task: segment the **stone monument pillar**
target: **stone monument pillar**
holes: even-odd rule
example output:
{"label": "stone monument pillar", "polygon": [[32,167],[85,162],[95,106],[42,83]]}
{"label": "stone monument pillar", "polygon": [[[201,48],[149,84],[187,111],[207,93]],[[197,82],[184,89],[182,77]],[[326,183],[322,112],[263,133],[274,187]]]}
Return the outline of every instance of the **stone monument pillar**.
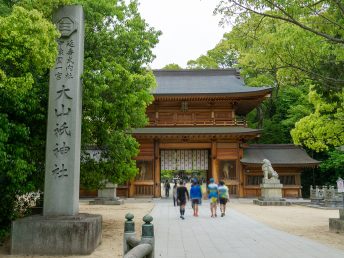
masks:
{"label": "stone monument pillar", "polygon": [[258,198],[258,200],[254,200],[253,203],[258,205],[265,206],[279,206],[290,205],[290,202],[286,202],[286,200],[282,198],[282,190],[283,186],[280,182],[278,173],[273,169],[271,164],[269,160],[265,159],[263,161],[262,170],[264,174],[264,177],[262,181],[262,184],[260,184],[261,192],[261,197]]}
{"label": "stone monument pillar", "polygon": [[17,254],[62,255],[91,254],[101,241],[101,223],[102,219],[100,215],[79,214],[80,151],[82,102],[81,77],[83,69],[84,37],[84,18],[82,6],[73,5],[61,7],[54,15],[53,20],[61,34],[58,44],[58,55],[54,66],[50,72],[48,118],[46,152],[46,162],[43,216],[39,215],[28,217],[14,221],[12,225],[11,254]]}
{"label": "stone monument pillar", "polygon": [[62,36],[58,41],[58,54],[55,65],[50,72],[49,98],[46,155],[45,185],[43,215],[77,215],[79,208],[80,155],[81,127],[82,100],[81,89],[81,76],[83,69],[84,35],[84,26],[82,9],[78,10],[70,7],[65,7],[54,15],[54,21]]}

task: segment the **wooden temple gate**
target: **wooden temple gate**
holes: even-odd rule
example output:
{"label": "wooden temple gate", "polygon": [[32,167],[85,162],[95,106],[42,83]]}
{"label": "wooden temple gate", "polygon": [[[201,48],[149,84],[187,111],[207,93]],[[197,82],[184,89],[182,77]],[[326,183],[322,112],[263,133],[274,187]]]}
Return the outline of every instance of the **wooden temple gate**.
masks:
{"label": "wooden temple gate", "polygon": [[154,102],[147,108],[146,113],[150,123],[144,128],[138,128],[133,131],[133,135],[140,144],[140,152],[136,159],[140,174],[128,184],[127,197],[142,196],[161,197],[161,181],[160,170],[165,169],[178,170],[191,169],[200,169],[197,164],[197,154],[202,155],[203,169],[207,160],[207,179],[213,177],[216,182],[223,180],[228,187],[231,195],[239,197],[252,196],[259,196],[259,183],[262,177],[261,166],[262,159],[267,158],[275,165],[280,166],[281,178],[286,185],[284,189],[284,196],[300,196],[301,183],[300,178],[302,167],[317,165],[317,161],[311,159],[302,151],[289,146],[278,146],[257,147],[255,151],[247,149],[247,142],[259,138],[262,130],[249,128],[244,117],[272,93],[272,88],[264,87],[248,87],[243,84],[236,70],[232,69],[219,70],[158,70],[154,71],[158,87],[153,91]]}
{"label": "wooden temple gate", "polygon": [[237,143],[226,143],[222,142],[204,143],[167,143],[156,141],[153,143],[141,143],[141,151],[139,155],[136,159],[139,172],[135,179],[131,181],[130,188],[129,197],[138,197],[142,196],[153,197],[161,197],[161,179],[160,174],[161,170],[174,170],[178,171],[189,170],[200,170],[207,171],[207,181],[210,177],[214,177],[216,181],[220,180],[224,180],[230,191],[230,195],[239,196],[241,167],[239,162],[241,153]]}
{"label": "wooden temple gate", "polygon": [[269,159],[279,173],[283,188],[283,197],[301,197],[301,173],[303,168],[317,166],[319,162],[311,158],[301,149],[293,145],[252,145],[248,146],[248,142],[260,137],[262,130],[249,128],[244,117],[272,93],[272,88],[266,87],[246,87],[240,78],[238,72],[234,69],[214,70],[158,70],[154,71],[157,83],[157,88],[153,90],[154,102],[147,107],[146,113],[149,120],[146,127],[133,130],[133,135],[140,144],[140,153],[136,158],[139,174],[125,185],[117,187],[117,195],[127,197],[161,197],[161,170],[166,169],[177,170],[196,169],[207,169],[207,179],[213,177],[216,182],[223,180],[228,187],[231,195],[239,197],[249,197],[260,196],[260,183],[262,179],[261,163],[263,159]]}

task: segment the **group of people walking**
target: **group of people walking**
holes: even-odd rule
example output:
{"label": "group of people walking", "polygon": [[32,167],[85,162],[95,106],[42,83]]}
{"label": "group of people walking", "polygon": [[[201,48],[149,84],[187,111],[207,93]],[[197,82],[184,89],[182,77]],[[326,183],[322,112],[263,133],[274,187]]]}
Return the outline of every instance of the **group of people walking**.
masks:
{"label": "group of people walking", "polygon": [[[199,210],[198,205],[200,205],[202,201],[202,190],[201,186],[196,179],[192,179],[192,184],[190,190],[190,194],[186,187],[184,182],[181,180],[178,187],[176,182],[173,188],[173,196],[174,206],[179,205],[180,207],[180,218],[184,220],[185,211],[185,207],[187,200],[191,200],[193,211],[193,216],[198,217],[199,215]],[[220,184],[216,184],[214,179],[210,178],[209,183],[207,187],[207,191],[210,202],[211,217],[217,217],[217,208],[218,202],[220,205],[221,217],[225,216],[226,209],[226,205],[229,199],[228,187],[224,184],[223,180],[218,183]]]}

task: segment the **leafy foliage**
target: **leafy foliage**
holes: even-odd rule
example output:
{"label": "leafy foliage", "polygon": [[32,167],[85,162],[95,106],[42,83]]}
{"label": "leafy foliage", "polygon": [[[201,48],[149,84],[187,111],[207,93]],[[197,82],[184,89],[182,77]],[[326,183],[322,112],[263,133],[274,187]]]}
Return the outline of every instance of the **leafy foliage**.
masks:
{"label": "leafy foliage", "polygon": [[[259,141],[263,143],[278,143],[292,141],[287,132],[291,131],[293,141],[297,144],[301,144],[311,152],[317,151],[320,153],[314,153],[314,158],[325,161],[319,169],[306,170],[303,176],[304,189],[308,188],[309,184],[320,184],[335,183],[335,177],[341,174],[337,166],[340,162],[342,153],[333,154],[333,147],[343,145],[343,96],[344,76],[343,69],[344,19],[343,4],[339,1],[307,1],[299,0],[277,1],[263,0],[255,1],[247,0],[230,1],[219,1],[217,11],[223,15],[223,21],[235,19],[236,24],[227,37],[239,54],[238,65],[241,69],[241,73],[248,85],[255,86],[269,85],[275,88],[271,101],[266,101],[259,110],[248,117],[255,126],[264,128],[264,135]],[[301,94],[294,95],[299,89]]]}
{"label": "leafy foliage", "polygon": [[42,172],[40,164],[42,160],[42,148],[44,151],[45,121],[45,113],[46,97],[40,93],[47,91],[47,85],[39,84],[40,78],[46,75],[46,70],[53,65],[57,52],[57,45],[55,41],[59,34],[51,23],[44,19],[40,13],[35,10],[29,11],[21,7],[14,7],[12,12],[8,16],[0,17],[0,134],[0,192],[1,196],[0,215],[0,235],[7,230],[11,222],[17,215],[14,211],[16,195],[20,195],[34,189],[37,175]]}
{"label": "leafy foliage", "polygon": [[[36,9],[43,13],[46,18],[50,19],[54,10],[60,5],[69,4],[83,4],[86,19],[85,30],[84,74],[83,79],[84,84],[82,134],[82,149],[87,149],[90,145],[103,149],[101,162],[94,163],[84,152],[83,162],[81,166],[81,183],[86,187],[101,187],[105,179],[117,183],[123,182],[133,177],[138,172],[135,164],[131,159],[137,154],[138,145],[134,138],[129,134],[131,128],[142,127],[146,124],[145,108],[152,100],[150,90],[155,84],[153,75],[142,67],[152,61],[154,57],[151,50],[158,41],[159,32],[149,27],[139,15],[136,1],[127,2],[120,0],[101,0],[96,2],[91,0],[51,0],[44,4],[39,0],[24,0],[19,3],[27,9]],[[94,179],[102,179],[96,184]]]}
{"label": "leafy foliage", "polygon": [[[270,64],[271,68],[280,70],[278,76],[294,75],[293,77],[305,76],[311,79],[316,88],[317,92],[330,99],[334,93],[342,89],[344,82],[344,74],[341,72],[344,67],[344,51],[343,47],[344,41],[344,19],[343,4],[339,1],[320,1],[298,0],[278,1],[262,0],[256,1],[248,0],[230,1],[219,1],[217,12],[222,13],[224,20],[236,17],[237,25],[233,30],[234,35],[236,30],[246,36],[249,44],[242,42],[244,47],[250,47],[261,43],[259,51],[253,52],[255,48],[251,48],[251,53],[266,57],[255,59],[265,63],[270,62],[270,57],[275,57],[276,61]],[[246,63],[250,62],[250,55],[247,55]]]}
{"label": "leafy foliage", "polygon": [[101,186],[100,182],[105,179],[117,184],[135,176],[137,169],[132,159],[138,152],[138,143],[130,134],[130,129],[144,126],[147,120],[145,116],[145,108],[153,100],[149,92],[155,83],[152,73],[143,68],[154,58],[151,50],[158,41],[159,32],[148,26],[138,13],[136,1],[106,0],[93,1],[89,0],[21,0],[17,1],[2,1],[0,5],[0,157],[0,191],[1,197],[0,214],[0,235],[8,229],[11,221],[18,215],[14,213],[15,196],[43,188],[46,128],[48,88],[48,69],[53,66],[57,52],[56,40],[60,35],[50,21],[52,14],[59,5],[79,3],[83,5],[86,19],[85,53],[83,82],[84,82],[82,140],[82,145],[84,149],[91,145],[103,149],[101,162],[95,162],[86,156],[81,169],[82,183],[86,186],[95,188]]}
{"label": "leafy foliage", "polygon": [[202,55],[195,60],[189,60],[187,63],[189,69],[205,69],[232,68],[236,64],[237,60],[237,53],[226,37],[226,33],[224,39],[219,42],[212,50],[207,51],[206,55]]}
{"label": "leafy foliage", "polygon": [[304,117],[296,123],[295,128],[291,132],[291,134],[295,143],[305,146],[310,149],[317,151],[328,151],[334,147],[344,145],[344,89],[336,95],[338,102],[329,103],[322,99],[314,90],[309,93],[310,102],[314,105],[315,110],[314,113]]}
{"label": "leafy foliage", "polygon": [[179,64],[172,63],[170,64],[168,64],[163,67],[163,69],[168,70],[179,70],[183,68],[178,65]]}
{"label": "leafy foliage", "polygon": [[328,178],[328,182],[332,184],[334,184],[338,178],[339,177],[344,178],[344,152],[339,150],[332,150],[328,152],[328,157],[320,166],[321,172]]}
{"label": "leafy foliage", "polygon": [[[292,141],[288,133],[296,122],[302,119],[296,126],[293,136],[294,142],[317,151],[325,151],[342,144],[342,99],[341,94],[344,84],[343,62],[344,50],[342,43],[326,38],[333,37],[342,38],[343,15],[340,11],[340,6],[333,3],[327,6],[323,5],[326,1],[315,2],[309,1],[220,1],[217,11],[222,13],[226,19],[235,10],[240,12],[236,17],[236,23],[231,32],[225,34],[228,44],[238,52],[238,66],[241,70],[241,74],[247,84],[253,86],[261,86],[268,85],[275,88],[270,101],[266,101],[261,107],[248,117],[252,125],[264,129],[264,136],[259,141],[272,143],[279,140],[283,142]],[[319,111],[314,102],[307,97],[310,87],[316,95],[319,103],[323,103],[323,108],[331,106],[328,110]],[[301,90],[302,95],[292,103],[288,100],[290,96],[287,92],[295,92],[295,87]],[[326,19],[330,20],[317,28],[313,23]],[[318,6],[323,6],[317,12],[313,12]],[[306,29],[303,25],[312,27],[313,29]],[[291,19],[297,20],[297,24],[290,20]],[[321,34],[326,32],[326,36]]]}
{"label": "leafy foliage", "polygon": [[[291,0],[283,1],[257,0],[220,0],[216,12],[222,14],[223,18],[222,23],[229,22],[234,23],[234,27],[230,32],[225,34],[220,43],[229,46],[230,52],[236,53],[235,67],[240,69],[241,75],[247,85],[252,86],[268,86],[273,87],[272,97],[247,116],[250,127],[263,128],[264,132],[259,140],[260,143],[289,143],[293,141],[304,146],[310,152],[315,151],[314,158],[321,160],[325,160],[324,165],[332,158],[334,147],[343,145],[343,104],[344,68],[344,7],[341,1]],[[334,177],[328,175],[337,175],[336,161],[330,161],[330,165],[319,169],[306,170],[303,180],[306,184],[323,182],[334,183]],[[219,68],[221,63],[210,55],[209,51],[195,60],[190,60],[190,68]],[[226,60],[232,60],[229,56]]]}
{"label": "leafy foliage", "polygon": [[292,139],[289,131],[294,128],[296,122],[300,119],[312,112],[312,105],[308,104],[306,95],[307,89],[303,89],[294,87],[285,87],[280,90],[279,95],[272,100],[271,99],[264,102],[260,107],[260,116],[256,109],[256,111],[250,113],[247,118],[250,127],[261,128],[265,131],[258,140],[259,143],[274,144],[291,143]]}
{"label": "leafy foliage", "polygon": [[[146,71],[142,66],[152,61],[154,57],[151,50],[158,41],[159,32],[148,26],[138,13],[136,0],[126,5],[124,1],[103,1],[82,0],[86,15],[85,64],[83,80],[84,86],[82,137],[83,150],[92,145],[102,149],[102,158],[98,165],[85,156],[81,169],[81,183],[87,187],[101,187],[101,183],[108,180],[114,183],[122,183],[134,177],[138,171],[132,158],[138,154],[138,142],[129,134],[132,128],[143,127],[147,121],[145,110],[152,100],[150,93],[151,88],[155,86],[155,80],[151,72]],[[96,182],[92,177],[102,180]],[[93,182],[90,186],[87,182]]]}
{"label": "leafy foliage", "polygon": [[11,10],[12,3],[11,3],[12,1],[3,0],[1,1],[0,2],[0,16],[4,16],[10,14]]}
{"label": "leafy foliage", "polygon": [[342,1],[324,0],[320,1],[316,0],[280,0],[276,1],[268,0],[220,0],[216,12],[223,14],[223,22],[235,18],[237,23],[238,23],[254,14],[286,22],[297,26],[303,30],[308,31],[333,43],[344,44],[344,6]]}

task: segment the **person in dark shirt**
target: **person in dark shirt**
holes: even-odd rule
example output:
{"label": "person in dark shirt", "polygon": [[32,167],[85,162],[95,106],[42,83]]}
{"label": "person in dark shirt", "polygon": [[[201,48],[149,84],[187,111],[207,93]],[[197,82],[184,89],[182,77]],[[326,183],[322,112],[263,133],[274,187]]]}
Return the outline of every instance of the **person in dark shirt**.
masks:
{"label": "person in dark shirt", "polygon": [[177,189],[177,199],[179,203],[180,207],[180,218],[183,219],[184,219],[185,209],[186,201],[186,197],[188,201],[189,199],[189,194],[187,189],[183,181],[180,182],[180,186]]}
{"label": "person in dark shirt", "polygon": [[177,183],[176,181],[173,187],[173,201],[175,207],[177,204]]}
{"label": "person in dark shirt", "polygon": [[167,197],[169,197],[170,185],[169,181],[167,180],[166,180],[164,185],[165,191],[165,197],[169,198]]}

